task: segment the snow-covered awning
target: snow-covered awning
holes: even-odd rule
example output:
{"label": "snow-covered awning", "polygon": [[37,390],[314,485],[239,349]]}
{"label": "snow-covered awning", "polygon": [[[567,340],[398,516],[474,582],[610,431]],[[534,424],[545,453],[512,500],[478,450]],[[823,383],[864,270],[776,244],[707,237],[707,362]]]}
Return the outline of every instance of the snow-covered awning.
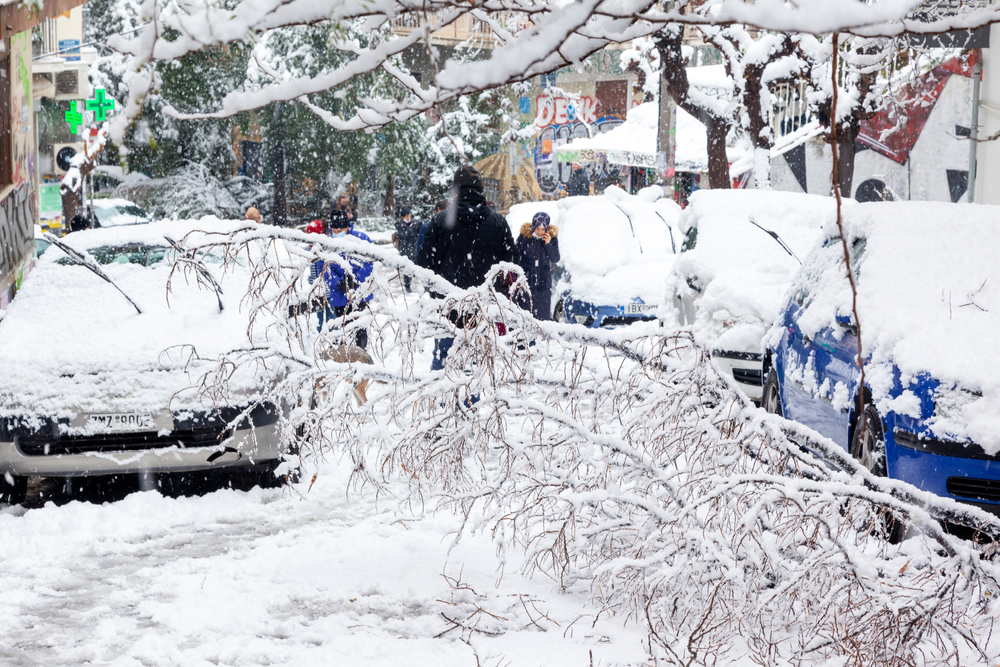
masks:
{"label": "snow-covered awning", "polygon": [[[654,101],[638,105],[629,111],[625,122],[609,131],[590,138],[576,139],[567,144],[555,147],[557,160],[563,162],[591,162],[603,159],[612,164],[653,168],[656,164],[656,155],[658,116],[658,103]],[[707,137],[704,125],[688,113],[678,107],[675,124],[676,130],[675,170],[679,171],[698,172],[707,171]]]}

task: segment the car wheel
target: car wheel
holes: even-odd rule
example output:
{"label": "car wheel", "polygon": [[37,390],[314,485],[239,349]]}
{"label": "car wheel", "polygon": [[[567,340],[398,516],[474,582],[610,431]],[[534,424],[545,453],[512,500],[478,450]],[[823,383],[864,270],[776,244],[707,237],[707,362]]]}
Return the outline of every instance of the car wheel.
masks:
{"label": "car wheel", "polygon": [[555,307],[553,318],[556,322],[565,323],[569,323],[565,310],[564,302],[560,300]]}
{"label": "car wheel", "polygon": [[2,474],[0,477],[0,503],[6,503],[14,505],[23,503],[27,495],[27,486],[28,478],[23,476],[14,476],[7,474]]}
{"label": "car wheel", "polygon": [[761,405],[766,412],[780,416],[783,416],[783,409],[780,396],[780,389],[777,376],[775,370],[771,367],[765,381],[762,394]]}
{"label": "car wheel", "polygon": [[[862,412],[855,416],[849,453],[864,467],[877,477],[886,477],[887,473],[884,436],[881,420],[874,406],[868,403]],[[896,544],[902,541],[905,530],[904,522],[890,512],[880,512],[881,531],[889,543]]]}

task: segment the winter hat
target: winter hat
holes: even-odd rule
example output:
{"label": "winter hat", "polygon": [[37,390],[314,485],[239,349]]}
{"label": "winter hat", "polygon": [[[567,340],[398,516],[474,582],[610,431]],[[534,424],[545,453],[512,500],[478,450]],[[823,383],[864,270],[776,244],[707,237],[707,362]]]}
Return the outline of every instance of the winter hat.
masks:
{"label": "winter hat", "polygon": [[533,229],[540,226],[547,227],[550,225],[550,217],[547,213],[543,212],[538,212],[533,216],[531,225]]}
{"label": "winter hat", "polygon": [[350,222],[346,212],[341,209],[335,209],[331,211],[330,220],[330,229],[347,228],[350,226]]}
{"label": "winter hat", "polygon": [[307,224],[306,233],[319,234],[324,234],[324,226],[321,220],[314,220]]}
{"label": "winter hat", "polygon": [[469,165],[466,165],[459,168],[455,173],[453,183],[460,189],[471,188],[481,193],[484,191],[484,187],[481,175],[475,168]]}

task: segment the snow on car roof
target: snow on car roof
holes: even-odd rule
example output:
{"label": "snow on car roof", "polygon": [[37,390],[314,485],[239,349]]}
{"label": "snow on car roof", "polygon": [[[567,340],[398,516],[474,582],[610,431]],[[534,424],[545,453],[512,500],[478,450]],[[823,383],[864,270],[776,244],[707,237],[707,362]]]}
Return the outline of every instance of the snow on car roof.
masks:
{"label": "snow on car roof", "polygon": [[778,242],[751,222],[777,234],[799,259],[803,259],[823,236],[822,226],[828,217],[834,215],[836,202],[833,198],[806,194],[755,190],[702,190],[692,194],[680,223],[685,234],[693,227],[698,228],[695,247],[680,254],[674,266],[673,284],[680,287],[689,277],[695,278],[703,291],[697,303],[696,327],[711,345],[737,351],[759,351],[761,338],[785,305],[784,295],[800,266],[799,261],[787,253]]}
{"label": "snow on car roof", "polygon": [[662,196],[662,189],[656,186],[646,188],[636,195],[630,195],[614,185],[598,196],[570,197],[553,202],[523,204],[512,207],[508,219],[516,238],[521,226],[540,210],[547,212],[559,228],[560,264],[570,273],[574,295],[597,304],[615,304],[630,303],[637,297],[648,303],[659,303],[663,298],[665,280],[674,260],[674,248],[679,249],[681,241],[676,226],[681,210],[674,202]]}
{"label": "snow on car roof", "polygon": [[[946,385],[956,384],[965,389],[984,393],[965,434],[995,451],[1000,449],[1000,267],[995,254],[1000,246],[1000,207],[932,202],[861,203],[843,210],[849,237],[867,239],[859,260],[858,305],[863,350],[873,365],[895,363],[903,375],[904,388],[911,376],[925,372]],[[835,314],[850,315],[851,296],[838,243],[810,259],[810,292],[815,294],[798,321],[808,336],[833,323]],[[869,378],[876,401],[889,390],[892,378],[873,374]],[[836,227],[828,227],[829,236],[836,235]]]}
{"label": "snow on car roof", "polygon": [[[192,348],[183,349],[174,346],[191,345],[202,358],[211,358],[247,344],[247,314],[241,303],[245,297],[250,272],[245,261],[222,265],[222,257],[204,263],[222,287],[223,312],[219,312],[215,291],[175,273],[168,304],[166,286],[172,263],[163,261],[147,266],[122,261],[101,265],[101,269],[144,310],[140,315],[115,288],[79,264],[67,264],[64,252],[51,246],[12,302],[0,326],[0,412],[70,416],[68,411],[85,410],[156,411],[167,407],[176,392],[196,380],[197,374],[187,376],[184,364]],[[166,248],[165,235],[180,241],[188,231],[227,232],[245,224],[206,219],[199,221],[171,221],[71,233],[63,239],[71,247],[92,252],[96,249],[133,243]],[[251,392],[258,385],[255,378],[239,377],[234,388]]]}
{"label": "snow on car roof", "polygon": [[120,198],[100,198],[98,199],[88,200],[88,205],[92,205],[96,208],[106,208],[130,206],[138,206],[136,203],[126,199]]}

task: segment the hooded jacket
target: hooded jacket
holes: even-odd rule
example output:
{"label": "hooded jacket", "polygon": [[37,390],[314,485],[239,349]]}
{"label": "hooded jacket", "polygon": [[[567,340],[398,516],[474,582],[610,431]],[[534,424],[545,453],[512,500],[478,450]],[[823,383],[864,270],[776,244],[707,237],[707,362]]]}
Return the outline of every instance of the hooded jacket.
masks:
{"label": "hooded jacket", "polygon": [[520,265],[524,271],[533,295],[538,289],[551,290],[552,274],[552,266],[560,261],[560,255],[557,238],[559,229],[551,224],[548,229],[551,237],[550,242],[546,244],[543,240],[533,236],[532,223],[525,223],[521,228],[516,244],[520,254]]}
{"label": "hooded jacket", "polygon": [[[372,272],[373,268],[372,262],[351,257],[341,256],[348,261],[352,269],[352,274],[355,285],[349,285],[349,281],[343,282],[346,275],[345,269],[336,263],[321,260],[314,262],[311,268],[309,282],[314,282],[316,278],[322,277],[327,284],[327,303],[332,307],[338,307],[347,306],[350,302],[349,294],[352,289],[366,280]],[[371,243],[371,239],[364,233],[355,229],[352,224],[347,234]],[[366,302],[372,298],[372,293],[360,300]]]}
{"label": "hooded jacket", "polygon": [[505,218],[488,207],[484,195],[473,185],[463,183],[451,208],[434,216],[430,222],[424,240],[417,253],[416,264],[432,270],[459,288],[465,289],[483,284],[490,269],[501,261],[516,263],[519,255],[510,230]]}

